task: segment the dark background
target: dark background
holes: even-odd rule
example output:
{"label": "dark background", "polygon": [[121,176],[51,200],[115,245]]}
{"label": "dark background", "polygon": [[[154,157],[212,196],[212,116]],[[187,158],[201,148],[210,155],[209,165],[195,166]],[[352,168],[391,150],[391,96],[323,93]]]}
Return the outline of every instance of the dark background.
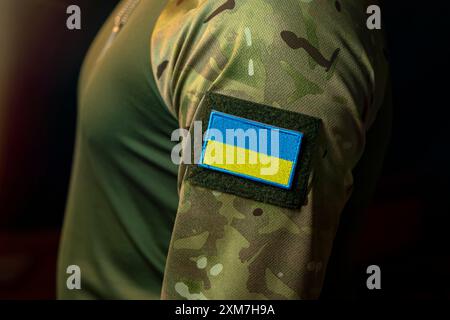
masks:
{"label": "dark background", "polygon": [[[450,156],[448,138],[448,104],[450,65],[450,11],[444,1],[415,5],[408,1],[389,1],[382,6],[385,29],[388,37],[394,96],[394,114],[393,133],[381,178],[372,205],[357,219],[344,220],[339,235],[346,234],[346,241],[337,241],[346,249],[334,250],[344,257],[333,258],[324,291],[323,299],[349,297],[360,299],[421,298],[450,298],[449,202],[450,196]],[[118,1],[114,0],[79,1],[59,0],[1,0],[0,11],[0,299],[54,299],[56,253],[70,175],[76,118],[76,91],[78,74],[84,56],[97,31]],[[82,31],[70,31],[65,28],[66,9],[69,4],[78,4],[82,9]],[[382,273],[382,290],[374,292],[366,289],[366,267],[372,264],[380,265]],[[339,264],[333,260],[343,260],[348,268],[347,272],[340,273]]]}

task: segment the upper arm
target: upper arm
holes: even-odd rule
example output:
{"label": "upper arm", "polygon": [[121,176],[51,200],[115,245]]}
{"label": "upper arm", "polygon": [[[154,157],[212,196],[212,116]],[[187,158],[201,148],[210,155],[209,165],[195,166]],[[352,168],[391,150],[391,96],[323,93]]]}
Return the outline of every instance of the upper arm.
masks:
{"label": "upper arm", "polygon": [[[271,1],[248,0],[244,1],[185,1],[171,1],[161,16],[152,37],[152,64],[161,94],[171,111],[178,117],[181,127],[190,127],[191,123],[202,115],[202,109],[206,107],[205,93],[213,92],[317,118],[322,122],[319,141],[312,160],[312,174],[308,182],[309,195],[300,209],[289,209],[195,186],[183,177],[180,205],[168,260],[164,297],[179,297],[182,284],[209,297],[227,297],[222,281],[236,275],[231,273],[218,280],[196,265],[197,259],[205,257],[209,267],[216,265],[227,255],[230,261],[224,266],[241,272],[243,286],[236,284],[234,297],[315,297],[320,289],[323,274],[340,214],[351,193],[352,172],[364,149],[366,132],[372,123],[383,100],[387,77],[387,68],[383,55],[383,40],[380,32],[366,30],[365,1],[343,1],[338,5],[333,1],[303,1],[299,0]],[[203,236],[207,238],[198,248],[192,244]],[[259,209],[265,214],[261,218]],[[185,283],[196,284],[191,287]]]}

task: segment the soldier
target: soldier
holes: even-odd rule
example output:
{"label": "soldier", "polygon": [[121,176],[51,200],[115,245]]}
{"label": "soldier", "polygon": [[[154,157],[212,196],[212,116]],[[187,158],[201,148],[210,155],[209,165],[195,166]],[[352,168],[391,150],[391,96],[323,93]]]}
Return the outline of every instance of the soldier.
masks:
{"label": "soldier", "polygon": [[[374,173],[379,170],[388,131],[388,68],[384,53],[384,40],[380,31],[369,31],[366,27],[366,9],[373,1],[290,0],[280,1],[199,0],[147,1],[130,0],[124,3],[112,36],[107,36],[108,22],[87,58],[80,84],[80,109],[76,157],[61,249],[59,288],[60,297],[156,298],[162,281],[162,299],[314,299],[319,297],[340,216],[355,187],[371,191],[375,180],[371,178],[356,186],[353,171],[367,151],[378,161],[366,167]],[[247,165],[227,167],[207,162],[208,138],[199,163],[183,164],[178,169],[179,204],[176,188],[175,166],[169,163],[171,150],[170,132],[177,127],[189,129],[199,120],[204,127],[240,129],[262,127],[280,131],[280,169],[274,176],[262,177]],[[65,289],[65,269],[68,264],[80,265],[84,287],[79,293]],[[376,126],[379,137],[369,144],[365,136]],[[244,146],[245,152],[252,153],[252,148]]]}

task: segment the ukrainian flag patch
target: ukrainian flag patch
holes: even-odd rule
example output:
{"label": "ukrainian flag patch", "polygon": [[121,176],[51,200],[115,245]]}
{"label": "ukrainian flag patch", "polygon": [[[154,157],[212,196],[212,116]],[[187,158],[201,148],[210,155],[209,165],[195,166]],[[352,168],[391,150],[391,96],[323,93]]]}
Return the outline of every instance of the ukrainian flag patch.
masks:
{"label": "ukrainian flag patch", "polygon": [[186,165],[185,180],[195,186],[217,191],[256,201],[292,209],[300,208],[307,201],[308,187],[312,170],[313,156],[318,155],[317,149],[321,120],[304,114],[236,98],[209,91],[202,101],[193,119],[197,126],[191,125],[189,129],[190,138],[201,131],[201,139],[190,139],[185,151],[194,150],[191,162]]}
{"label": "ukrainian flag patch", "polygon": [[302,145],[304,133],[259,122],[217,111],[213,109],[210,114],[207,131],[206,130],[199,166],[205,168],[285,189],[292,189],[293,182]]}

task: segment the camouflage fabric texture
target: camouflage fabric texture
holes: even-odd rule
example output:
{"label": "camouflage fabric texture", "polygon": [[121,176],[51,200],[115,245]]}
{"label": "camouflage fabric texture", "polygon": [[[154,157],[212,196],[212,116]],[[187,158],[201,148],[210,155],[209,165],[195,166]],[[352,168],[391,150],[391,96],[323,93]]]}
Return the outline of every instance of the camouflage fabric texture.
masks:
{"label": "camouflage fabric texture", "polygon": [[366,8],[375,1],[341,0],[174,0],[169,2],[160,16],[152,35],[152,67],[161,94],[170,111],[178,118],[180,127],[189,128],[203,104],[203,97],[209,91],[319,118],[323,122],[316,154],[313,160],[306,204],[298,210],[287,209],[192,185],[185,178],[186,166],[181,165],[179,175],[180,201],[167,260],[162,293],[162,299],[314,299],[319,297],[330,253],[342,210],[352,193],[353,178],[352,171],[364,151],[366,134],[374,120],[383,101],[387,85],[388,71],[382,32],[367,30]]}

